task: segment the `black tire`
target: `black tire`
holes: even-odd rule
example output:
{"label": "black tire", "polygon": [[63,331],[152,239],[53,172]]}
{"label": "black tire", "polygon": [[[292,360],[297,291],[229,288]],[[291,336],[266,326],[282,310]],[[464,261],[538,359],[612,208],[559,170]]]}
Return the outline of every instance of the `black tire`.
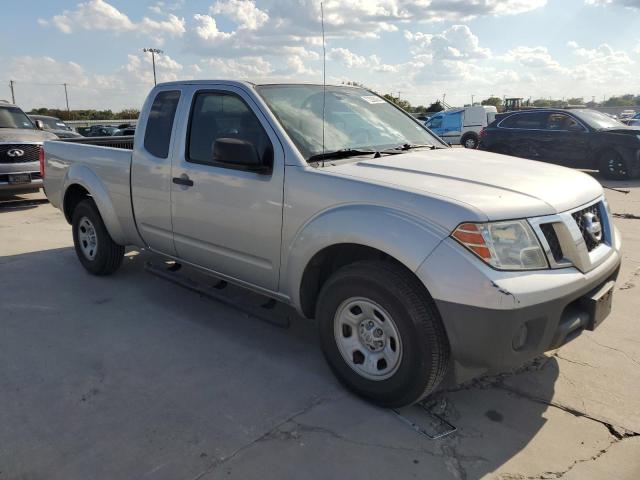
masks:
{"label": "black tire", "polygon": [[[101,276],[113,274],[120,266],[123,260],[125,248],[115,243],[109,234],[105,226],[97,207],[92,199],[86,199],[79,202],[72,214],[72,228],[74,244],[78,258],[86,270],[92,274]],[[88,220],[94,229],[97,242],[93,254],[93,258],[89,258],[83,251],[83,240],[80,238],[81,234],[81,222]]]}
{"label": "black tire", "polygon": [[[361,261],[344,267],[333,274],[322,288],[318,299],[316,313],[322,350],[333,372],[342,383],[353,392],[383,407],[398,407],[413,404],[433,392],[445,376],[449,362],[449,344],[442,322],[433,300],[417,278],[401,267],[390,262],[374,261]],[[339,310],[345,301],[352,298],[370,299],[388,312],[399,333],[402,354],[396,370],[389,378],[372,380],[360,374],[348,363],[340,352],[334,332],[334,322]]]}
{"label": "black tire", "polygon": [[623,180],[632,178],[632,174],[630,166],[626,160],[618,153],[613,150],[607,150],[599,156],[599,171],[605,178],[613,180]]}
{"label": "black tire", "polygon": [[473,149],[477,149],[479,144],[479,137],[477,134],[473,133],[468,133],[464,135],[463,135],[461,139],[461,145],[465,148]]}

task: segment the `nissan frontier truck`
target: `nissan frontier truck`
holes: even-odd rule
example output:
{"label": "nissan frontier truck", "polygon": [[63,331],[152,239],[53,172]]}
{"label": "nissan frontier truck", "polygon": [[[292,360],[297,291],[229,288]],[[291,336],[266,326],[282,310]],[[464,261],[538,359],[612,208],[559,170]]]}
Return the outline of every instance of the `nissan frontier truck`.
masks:
{"label": "nissan frontier truck", "polygon": [[566,343],[585,330],[594,330],[611,311],[613,288],[621,262],[620,239],[600,184],[587,174],[558,166],[473,150],[451,148],[411,116],[374,93],[359,87],[294,84],[256,84],[232,81],[187,81],[158,84],[150,93],[142,109],[133,141],[96,145],[61,140],[45,142],[41,159],[46,193],[52,205],[61,209],[71,226],[78,261],[93,275],[112,275],[122,263],[126,245],[138,246],[290,305],[317,324],[320,344],[332,372],[352,391],[382,406],[395,407],[415,403],[432,392],[484,374],[508,370]]}

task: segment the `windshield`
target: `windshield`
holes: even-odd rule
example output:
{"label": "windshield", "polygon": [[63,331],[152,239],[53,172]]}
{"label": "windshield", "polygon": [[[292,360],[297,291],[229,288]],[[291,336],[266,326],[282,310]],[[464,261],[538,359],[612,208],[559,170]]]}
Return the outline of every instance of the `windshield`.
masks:
{"label": "windshield", "polygon": [[20,108],[14,107],[0,107],[0,128],[34,129],[35,127],[25,113]]}
{"label": "windshield", "polygon": [[57,130],[70,130],[70,128],[61,120],[57,118],[51,117],[34,117],[41,120],[44,124],[46,129]]}
{"label": "windshield", "polygon": [[323,145],[323,85],[265,85],[256,87],[260,94],[302,154],[307,159],[323,152],[333,152],[347,149],[362,150],[378,150],[404,145],[443,145],[422,126],[385,100],[369,91],[360,88],[333,86],[326,86],[326,94],[324,136],[324,150]]}
{"label": "windshield", "polygon": [[584,109],[586,110],[574,111],[573,112],[576,116],[593,128],[598,129],[617,128],[626,126],[617,120],[606,115],[598,111]]}

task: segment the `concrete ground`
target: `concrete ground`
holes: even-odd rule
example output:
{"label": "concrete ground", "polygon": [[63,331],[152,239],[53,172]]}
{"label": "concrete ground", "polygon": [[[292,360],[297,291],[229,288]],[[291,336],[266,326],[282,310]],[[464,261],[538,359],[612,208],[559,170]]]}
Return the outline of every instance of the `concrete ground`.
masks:
{"label": "concrete ground", "polygon": [[[324,479],[418,478],[441,479],[640,479],[640,243],[640,181],[615,184],[631,192],[606,191],[624,240],[624,263],[616,289],[613,313],[598,329],[512,373],[480,380],[437,396],[431,407],[457,428],[455,433],[434,441],[416,432],[391,411],[376,408],[350,395],[335,381],[317,346],[314,326],[280,306],[264,315],[267,320],[290,316],[290,327],[275,326],[145,272],[145,262],[157,260],[145,252],[130,251],[122,269],[110,278],[88,276],[75,258],[69,227],[59,212],[44,202],[41,194],[8,199],[0,204],[0,480],[72,479]],[[265,300],[229,286],[223,294],[242,305],[257,304]],[[404,413],[415,416],[417,406]]]}

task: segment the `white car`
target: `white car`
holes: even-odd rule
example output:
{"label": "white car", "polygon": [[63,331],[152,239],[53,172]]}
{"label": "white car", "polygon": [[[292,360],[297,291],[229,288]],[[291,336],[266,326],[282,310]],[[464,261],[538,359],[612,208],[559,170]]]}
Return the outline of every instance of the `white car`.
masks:
{"label": "white car", "polygon": [[425,125],[445,141],[451,145],[462,145],[466,148],[474,149],[478,147],[480,138],[480,131],[488,125],[494,120],[497,113],[496,107],[492,106],[472,106],[462,108],[447,110],[438,113],[425,122]]}

